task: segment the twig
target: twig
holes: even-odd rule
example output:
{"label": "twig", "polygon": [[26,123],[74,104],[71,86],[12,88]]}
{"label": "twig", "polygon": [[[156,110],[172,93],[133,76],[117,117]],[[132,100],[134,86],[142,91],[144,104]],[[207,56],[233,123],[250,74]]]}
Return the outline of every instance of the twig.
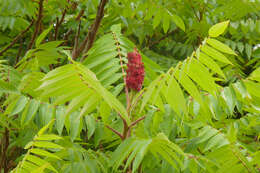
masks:
{"label": "twig", "polygon": [[140,164],[138,169],[138,173],[142,173],[142,164]]}
{"label": "twig", "polygon": [[151,47],[156,44],[161,43],[159,42],[165,39],[172,34],[178,31],[178,28],[172,31],[167,33],[158,40],[155,41],[150,43],[149,47]]}
{"label": "twig", "polygon": [[3,135],[3,140],[4,142],[2,144],[3,149],[3,153],[1,157],[0,168],[1,171],[3,168],[5,173],[9,172],[8,171],[7,158],[7,152],[9,145],[9,132],[8,128],[5,128],[4,137]]}
{"label": "twig", "polygon": [[104,8],[106,4],[109,1],[107,0],[101,0],[101,2],[98,8],[97,14],[95,19],[94,26],[93,24],[89,32],[89,40],[87,46],[84,51],[85,52],[87,52],[92,46],[95,40],[96,34],[100,25],[102,18],[103,20],[104,12]]}
{"label": "twig", "polygon": [[[113,132],[120,137],[121,140],[125,139],[124,138],[122,134],[108,125],[105,125],[106,129],[107,128]],[[97,118],[96,121],[97,122],[98,122]]]}
{"label": "twig", "polygon": [[189,0],[190,4],[191,7],[197,20],[198,20],[199,23],[200,21],[200,19],[195,10],[195,8],[192,3],[191,0]]}
{"label": "twig", "polygon": [[119,112],[118,114],[119,116],[122,120],[125,126],[128,126],[126,121]]}
{"label": "twig", "polygon": [[64,35],[63,40],[68,40],[69,35],[72,34],[73,30],[72,32],[72,29],[69,29]]}
{"label": "twig", "polygon": [[199,11],[200,16],[199,14],[200,18],[199,16],[201,22],[202,18],[203,20],[203,16],[206,8],[204,5],[201,11]]}
{"label": "twig", "polygon": [[[100,25],[102,19],[104,15],[104,8],[108,1],[109,0],[101,0],[99,5],[98,8],[95,20],[90,29],[87,35],[82,43],[79,48],[77,52],[77,57],[80,53],[84,53],[88,51],[92,46],[94,42],[96,35],[97,32]],[[87,58],[83,56],[81,59],[81,62],[85,60],[83,59]]]}
{"label": "twig", "polygon": [[5,48],[2,50],[1,49],[0,56],[2,56],[4,52],[5,52],[13,46],[20,38],[24,36],[25,33],[29,31],[29,30],[32,26],[34,22],[33,19],[29,26],[18,35],[14,38],[12,42]]}
{"label": "twig", "polygon": [[78,48],[78,46],[80,31],[81,21],[79,21],[78,29],[75,37],[74,46],[72,53],[72,58],[75,60]]}
{"label": "twig", "polygon": [[105,125],[105,126],[119,136],[121,139],[122,141],[124,139],[122,134],[108,125]]}
{"label": "twig", "polygon": [[58,35],[59,28],[64,20],[65,18],[66,12],[67,12],[66,8],[65,8],[62,14],[62,16],[60,20],[59,21],[57,17],[57,20],[55,30],[54,40],[56,40]]}
{"label": "twig", "polygon": [[[63,40],[66,40],[67,43],[68,41],[69,36],[73,33],[72,29],[69,29],[64,35]],[[84,10],[81,10],[79,14],[77,15],[76,20],[77,21],[79,21],[84,13]],[[65,45],[65,41],[64,43],[61,45]]]}
{"label": "twig", "polygon": [[233,148],[232,151],[235,156],[242,164],[248,171],[249,172],[253,172],[251,170],[247,165],[240,157],[236,152],[236,150],[235,152]]}
{"label": "twig", "polygon": [[65,8],[62,14],[61,21],[60,19],[59,24],[60,26],[63,22],[65,18],[66,12],[67,12],[66,8]]}
{"label": "twig", "polygon": [[20,44],[18,52],[16,57],[16,61],[15,64],[17,64],[19,60],[20,55],[21,56],[23,45],[23,38],[20,42]]}
{"label": "twig", "polygon": [[39,9],[38,16],[35,27],[35,31],[34,32],[31,40],[28,47],[28,50],[32,48],[32,47],[39,32],[41,24],[41,20],[43,16],[43,4],[44,0],[40,0],[39,3]]}
{"label": "twig", "polygon": [[200,155],[204,155],[204,154],[198,147],[197,150],[200,154]]}
{"label": "twig", "polygon": [[121,119],[122,119],[124,127],[123,136],[123,140],[127,138],[129,136],[130,136],[129,126],[128,125],[126,121],[119,112],[118,114]]}
{"label": "twig", "polygon": [[146,117],[147,116],[143,116],[141,117],[135,121],[130,124],[129,128],[130,128],[134,126],[139,122],[145,119]]}
{"label": "twig", "polygon": [[82,9],[79,13],[77,17],[76,16],[76,21],[79,21],[83,15],[84,13],[84,9]]}

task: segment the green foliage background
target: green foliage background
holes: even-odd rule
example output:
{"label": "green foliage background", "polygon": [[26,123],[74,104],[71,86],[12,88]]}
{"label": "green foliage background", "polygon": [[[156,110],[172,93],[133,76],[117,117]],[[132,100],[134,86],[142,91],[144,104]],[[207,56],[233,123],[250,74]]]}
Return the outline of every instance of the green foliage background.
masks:
{"label": "green foliage background", "polygon": [[[0,93],[1,97],[0,126],[0,173],[13,172],[69,172],[118,173],[122,172],[155,173],[181,172],[186,173],[216,172],[220,173],[231,172],[260,172],[260,45],[260,0],[254,0],[115,0],[0,0]],[[124,73],[127,62],[127,53],[133,51],[135,47],[140,51],[145,67],[145,79],[141,92],[125,92]]]}

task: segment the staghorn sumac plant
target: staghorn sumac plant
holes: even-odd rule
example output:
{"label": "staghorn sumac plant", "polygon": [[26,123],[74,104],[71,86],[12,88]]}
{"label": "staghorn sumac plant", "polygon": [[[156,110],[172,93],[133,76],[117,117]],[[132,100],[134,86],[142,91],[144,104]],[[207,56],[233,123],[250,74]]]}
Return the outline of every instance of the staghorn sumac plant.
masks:
{"label": "staghorn sumac plant", "polygon": [[[233,172],[258,172],[260,161],[259,129],[260,125],[259,112],[259,51],[251,48],[259,41],[257,14],[260,3],[234,0],[202,1],[193,0],[187,1],[157,1],[67,0],[9,0],[0,2],[0,54],[1,58],[0,63],[0,173],[14,172],[21,173],[33,172],[128,173],[201,173],[216,172],[220,173]],[[213,23],[233,16],[231,26],[227,31],[229,21],[221,22],[211,27]],[[223,8],[223,14],[229,13],[229,17],[215,15]],[[237,19],[241,15],[243,20]],[[242,11],[239,14],[233,11]],[[229,8],[230,3],[235,4]]]}

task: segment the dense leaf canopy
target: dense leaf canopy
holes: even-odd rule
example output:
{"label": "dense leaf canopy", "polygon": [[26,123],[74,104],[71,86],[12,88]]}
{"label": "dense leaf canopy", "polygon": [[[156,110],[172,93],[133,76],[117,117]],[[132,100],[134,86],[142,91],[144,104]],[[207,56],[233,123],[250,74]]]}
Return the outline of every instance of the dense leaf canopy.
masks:
{"label": "dense leaf canopy", "polygon": [[182,173],[228,173],[260,172],[260,0],[80,0],[0,0],[0,112],[0,173],[55,172],[128,173],[167,173],[171,172]]}

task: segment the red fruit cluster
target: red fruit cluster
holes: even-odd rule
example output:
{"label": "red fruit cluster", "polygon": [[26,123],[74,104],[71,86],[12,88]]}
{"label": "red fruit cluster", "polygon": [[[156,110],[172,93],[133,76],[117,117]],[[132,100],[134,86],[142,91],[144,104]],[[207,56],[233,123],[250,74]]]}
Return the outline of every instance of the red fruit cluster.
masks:
{"label": "red fruit cluster", "polygon": [[127,72],[126,80],[126,84],[128,88],[136,91],[140,91],[141,90],[144,78],[144,66],[142,62],[142,58],[138,51],[135,48],[134,52],[129,52],[127,56],[128,60],[127,68],[126,72]]}

